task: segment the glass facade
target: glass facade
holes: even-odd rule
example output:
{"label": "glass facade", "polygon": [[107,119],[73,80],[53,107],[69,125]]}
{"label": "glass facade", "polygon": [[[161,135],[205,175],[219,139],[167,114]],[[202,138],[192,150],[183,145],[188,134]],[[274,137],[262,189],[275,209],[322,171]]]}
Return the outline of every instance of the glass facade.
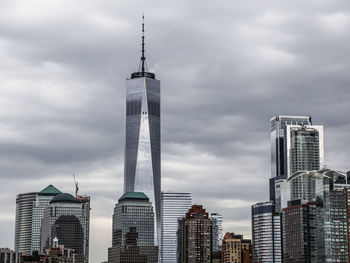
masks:
{"label": "glass facade", "polygon": [[49,206],[49,202],[50,202],[52,198],[61,193],[58,189],[51,185],[39,192],[27,193],[23,194],[19,194],[16,199],[16,213],[15,236],[15,251],[19,251],[24,252],[30,254],[35,250],[40,251],[40,239],[41,223],[43,216],[44,209]]}
{"label": "glass facade", "polygon": [[252,232],[253,254],[253,262],[266,263],[278,263],[282,262],[282,248],[281,225],[281,218],[280,214],[274,212],[275,210],[273,202],[269,201],[270,202],[258,203],[252,206]]}
{"label": "glass facade", "polygon": [[58,195],[50,201],[50,205],[45,210],[42,222],[41,235],[41,251],[43,254],[45,250],[53,247],[53,239],[58,238],[59,245],[64,245],[65,248],[75,249],[76,255],[76,263],[88,263],[89,247],[89,230],[90,208],[90,198],[87,196],[79,196],[77,200],[71,195],[66,193]]}
{"label": "glass facade", "polygon": [[287,125],[310,125],[312,124],[310,116],[288,116],[281,115],[273,117],[270,121],[271,129],[271,177],[278,177],[287,178],[287,166],[286,168],[287,160],[286,156],[285,133],[285,129]]}
{"label": "glass facade", "polygon": [[[279,115],[274,117],[270,120],[271,136],[271,178],[269,184],[269,192],[270,200],[276,201],[276,191],[275,181],[281,179],[285,179],[289,177],[288,169],[288,165],[289,161],[287,154],[287,140],[288,134],[286,131],[287,125],[296,125],[301,126],[308,125],[312,125],[311,116],[293,116]],[[280,205],[276,205],[276,209],[280,212]],[[277,199],[281,197],[277,195]]]}
{"label": "glass facade", "polygon": [[349,207],[350,202],[349,197],[349,193],[350,185],[346,183],[346,178],[333,173],[327,173],[327,176],[323,176],[323,178],[316,179],[316,191],[317,213],[317,262],[348,262],[349,258],[349,229],[350,225],[349,216],[350,212]]}
{"label": "glass facade", "polygon": [[177,263],[177,239],[178,219],[183,218],[192,205],[192,193],[166,192],[162,192],[161,197],[161,259],[163,263]]}
{"label": "glass facade", "polygon": [[161,151],[160,116],[160,84],[159,80],[145,76],[140,75],[127,80],[126,85],[126,119],[125,142],[124,171],[124,192],[142,192],[147,195],[154,208],[155,215],[154,242],[158,244],[158,232],[160,232],[160,205],[161,183],[161,171],[160,169]]}
{"label": "glass facade", "polygon": [[[114,263],[115,262],[143,262],[145,261],[123,261],[122,258],[127,255],[141,259],[146,259],[145,262],[158,263],[158,250],[157,246],[154,246],[154,214],[152,205],[148,198],[144,193],[136,192],[130,192],[124,194],[119,200],[114,209],[112,231],[112,246],[108,251],[108,262]],[[138,236],[133,242],[134,251],[130,250],[131,249],[129,241],[130,235],[131,232]]]}
{"label": "glass facade", "polygon": [[213,237],[212,244],[212,251],[221,251],[223,236],[224,235],[223,230],[223,216],[217,213],[211,213],[210,218],[212,221],[212,233]]}
{"label": "glass facade", "polygon": [[125,234],[129,231],[130,227],[136,227],[136,231],[138,234],[138,246],[154,246],[154,214],[152,205],[147,197],[144,194],[144,197],[136,198],[121,198],[118,203],[115,207],[113,217],[113,227],[112,246],[125,246]]}
{"label": "glass facade", "polygon": [[289,183],[287,179],[279,179],[275,180],[275,208],[277,213],[281,213],[283,208],[286,208],[289,200],[290,200],[290,181]]}

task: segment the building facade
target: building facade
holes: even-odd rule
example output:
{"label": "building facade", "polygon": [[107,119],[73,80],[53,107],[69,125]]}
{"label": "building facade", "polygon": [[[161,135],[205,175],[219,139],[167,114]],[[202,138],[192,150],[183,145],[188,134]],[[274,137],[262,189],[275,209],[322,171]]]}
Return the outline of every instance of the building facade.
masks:
{"label": "building facade", "polygon": [[[124,262],[123,259],[125,255],[129,255],[131,253],[136,253],[138,260],[144,260],[146,257],[146,262],[153,263],[158,263],[158,247],[154,245],[154,217],[153,206],[149,199],[144,193],[138,192],[130,192],[124,194],[119,200],[115,207],[113,216],[112,237],[112,246],[108,251],[108,262],[111,263]],[[135,238],[132,240],[129,238]]]}
{"label": "building facade", "polygon": [[43,212],[45,208],[49,206],[49,202],[50,202],[52,198],[61,193],[58,189],[51,185],[39,192],[35,192],[22,194],[17,195],[16,202],[15,241],[15,251],[19,251],[27,253],[30,256],[34,250],[40,250],[40,239],[41,223],[43,216]]}
{"label": "building facade", "polygon": [[350,200],[349,192],[350,186],[347,182],[345,174],[344,176],[333,172],[330,172],[316,179],[316,199],[317,205],[316,209],[317,217],[317,262],[349,262],[349,244],[350,212],[349,208]]}
{"label": "building facade", "polygon": [[286,128],[286,137],[285,135],[286,145],[287,171],[288,179],[294,172],[301,171],[305,171],[318,170],[322,168],[324,163],[324,151],[323,130],[323,126],[309,125],[287,125]]}
{"label": "building facade", "polygon": [[161,150],[160,115],[160,81],[156,79],[153,73],[146,72],[145,66],[144,45],[144,34],[142,37],[142,48],[141,67],[140,71],[131,74],[131,78],[126,81],[126,117],[125,140],[124,171],[124,193],[131,192],[142,192],[147,195],[154,208],[155,216],[155,245],[157,245],[160,237],[157,232],[160,232],[160,212],[161,184]]}
{"label": "building facade", "polygon": [[222,246],[222,242],[224,234],[223,229],[223,217],[221,214],[217,213],[211,213],[210,218],[212,222],[212,251],[221,251]]}
{"label": "building facade", "polygon": [[300,200],[296,200],[290,202],[288,207],[283,209],[282,217],[283,235],[283,262],[286,263],[302,262],[309,263],[316,263],[317,249],[317,239],[316,216],[316,202],[307,203],[306,201]]}
{"label": "building facade", "polygon": [[184,217],[187,212],[192,206],[192,194],[190,193],[172,192],[162,192],[161,197],[161,262],[166,263],[177,263],[177,240],[178,220]]}
{"label": "building facade", "polygon": [[54,239],[58,237],[59,244],[67,248],[74,249],[76,256],[76,263],[88,263],[89,255],[89,230],[90,208],[90,198],[86,196],[76,198],[67,193],[63,193],[56,196],[50,201],[50,205],[45,210],[42,222],[41,239],[41,252],[44,253],[46,249],[51,249],[54,245]]}
{"label": "building facade", "polygon": [[179,251],[178,262],[181,263],[211,263],[212,251],[212,223],[210,218],[208,214],[202,205],[193,205],[186,214],[185,217],[179,220],[178,237],[178,247]]}
{"label": "building facade", "polygon": [[245,239],[243,239],[243,235],[238,235],[234,233],[229,233],[229,232],[225,234],[225,235],[222,242],[222,263],[247,263],[251,262],[251,240]]}
{"label": "building facade", "polygon": [[282,262],[282,247],[281,224],[281,217],[279,213],[275,213],[275,209],[274,204],[272,201],[262,203],[258,203],[252,206],[252,252],[253,262],[258,263],[278,263]]}
{"label": "building facade", "polygon": [[287,207],[288,203],[288,202],[290,199],[291,194],[290,187],[290,183],[287,179],[283,178],[284,179],[279,179],[275,180],[275,204],[275,208],[277,213],[282,213],[282,209]]}
{"label": "building facade", "polygon": [[16,252],[7,248],[0,248],[0,263],[19,263],[21,262],[21,258],[22,254],[21,252]]}

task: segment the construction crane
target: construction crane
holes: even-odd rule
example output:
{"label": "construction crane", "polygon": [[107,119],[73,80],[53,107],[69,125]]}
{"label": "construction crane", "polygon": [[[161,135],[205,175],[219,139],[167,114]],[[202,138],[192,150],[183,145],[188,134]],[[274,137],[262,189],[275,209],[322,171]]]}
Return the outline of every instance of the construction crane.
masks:
{"label": "construction crane", "polygon": [[78,193],[79,187],[78,186],[78,182],[76,180],[74,172],[73,174],[74,181],[75,187],[75,196],[77,200],[78,198]]}

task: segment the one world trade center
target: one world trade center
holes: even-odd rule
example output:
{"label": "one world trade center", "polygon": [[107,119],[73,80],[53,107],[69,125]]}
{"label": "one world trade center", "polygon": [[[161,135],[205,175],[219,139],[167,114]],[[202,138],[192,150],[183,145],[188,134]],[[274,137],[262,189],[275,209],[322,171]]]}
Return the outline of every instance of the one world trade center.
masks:
{"label": "one world trade center", "polygon": [[124,169],[124,192],[144,192],[152,203],[155,214],[155,223],[154,227],[155,239],[155,245],[158,245],[160,226],[160,204],[161,182],[161,166],[160,162],[161,158],[160,110],[160,81],[155,78],[155,74],[147,72],[145,63],[144,34],[144,24],[142,24],[142,53],[139,71],[131,74],[131,78],[126,80],[126,119],[125,142]]}

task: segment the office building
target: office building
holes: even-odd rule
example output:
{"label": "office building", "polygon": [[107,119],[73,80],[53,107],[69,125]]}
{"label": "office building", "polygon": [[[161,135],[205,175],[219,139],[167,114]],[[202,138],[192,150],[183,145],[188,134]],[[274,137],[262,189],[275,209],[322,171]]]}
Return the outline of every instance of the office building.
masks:
{"label": "office building", "polygon": [[349,192],[350,185],[347,183],[346,176],[333,171],[329,171],[322,174],[316,174],[316,195],[317,205],[316,210],[317,216],[316,220],[317,228],[317,262],[348,262],[349,258],[349,233],[350,211],[348,205],[350,202]]}
{"label": "office building", "polygon": [[125,142],[124,169],[124,192],[142,192],[147,195],[154,208],[155,216],[155,224],[154,233],[156,238],[154,239],[156,246],[158,243],[160,228],[160,207],[161,185],[161,157],[160,110],[160,81],[155,78],[155,74],[146,71],[144,48],[144,25],[143,25],[142,48],[141,67],[139,71],[131,74],[131,78],[126,81],[126,119]]}
{"label": "office building", "polygon": [[57,195],[61,193],[58,189],[51,185],[46,187],[46,188],[39,192],[34,192],[21,194],[17,195],[16,202],[15,241],[15,251],[25,252],[29,255],[31,255],[33,251],[40,250],[40,239],[41,223],[43,216],[43,212],[46,207],[48,207],[50,200]]}
{"label": "office building", "polygon": [[[312,125],[311,116],[295,116],[279,115],[274,117],[270,119],[271,137],[271,177],[269,183],[269,192],[271,201],[275,201],[275,181],[279,179],[284,179],[288,178],[288,163],[286,143],[286,136],[287,138],[286,129],[286,125],[302,125],[300,126],[308,125]],[[277,211],[281,206],[276,206]]]}
{"label": "office building", "polygon": [[[296,125],[285,125],[285,135],[284,139],[286,150],[286,156],[287,164],[286,162],[287,175],[288,181],[295,172],[318,170],[322,168],[324,163],[323,142],[323,126],[310,125],[306,126]],[[305,188],[315,188],[315,181],[313,178],[305,176],[297,176],[290,183],[291,192],[290,193],[290,200],[296,200],[300,199],[307,200],[312,200],[312,197],[315,197],[315,190],[309,189],[305,191]],[[274,182],[279,179],[275,178],[269,182],[272,188]],[[313,196],[302,196],[306,193],[309,193]],[[275,199],[271,199],[276,201],[276,191],[275,194]],[[276,207],[278,211],[280,207]]]}
{"label": "office building", "polygon": [[309,263],[316,263],[317,247],[316,211],[316,202],[309,202],[302,200],[297,200],[293,201],[290,201],[288,207],[283,209],[282,217],[283,235],[283,262],[286,263],[302,262]]}
{"label": "office building", "polygon": [[124,256],[134,253],[138,259],[142,261],[146,258],[148,263],[158,263],[158,247],[154,245],[154,217],[153,206],[149,199],[144,193],[138,192],[130,192],[122,195],[115,207],[113,216],[112,235],[112,246],[108,251],[108,263],[115,263],[124,262],[123,260]]}
{"label": "office building", "polygon": [[265,263],[278,263],[282,262],[282,248],[281,225],[281,217],[279,213],[275,213],[275,209],[273,201],[267,201],[269,202],[258,203],[252,206],[252,252],[253,262]]}
{"label": "office building", "polygon": [[287,165],[288,159],[286,153],[286,144],[285,140],[286,134],[285,135],[286,130],[285,129],[287,125],[298,125],[303,126],[308,125],[312,125],[311,116],[294,116],[280,115],[274,117],[270,120],[271,130],[271,177],[286,178],[288,177],[287,172]]}
{"label": "office building", "polygon": [[224,237],[222,243],[222,263],[250,263],[251,261],[251,240],[245,239],[243,239],[243,235],[238,235],[234,233],[231,233],[227,232]]}
{"label": "office building", "polygon": [[174,192],[169,191],[167,192],[162,192],[161,197],[161,262],[166,263],[177,263],[177,240],[178,220],[184,217],[187,212],[192,206],[192,194],[188,193]]}
{"label": "office building", "polygon": [[223,216],[218,213],[211,213],[210,218],[212,222],[212,251],[221,251],[223,236],[224,236],[223,227]]}
{"label": "office building", "polygon": [[78,196],[77,198],[67,193],[61,193],[53,198],[50,202],[49,206],[45,209],[42,222],[41,239],[41,253],[43,253],[54,246],[54,241],[56,237],[59,241],[59,245],[63,245],[67,248],[74,249],[76,256],[76,263],[88,263],[89,249],[89,230],[90,208],[90,198],[87,196]]}
{"label": "office building", "polygon": [[185,263],[210,263],[212,255],[212,223],[210,218],[208,214],[202,205],[193,205],[186,214],[185,217],[179,220],[178,237],[178,247],[179,251],[178,258],[178,262]]}
{"label": "office building", "polygon": [[138,237],[138,233],[136,231],[136,227],[130,227],[129,232],[125,233],[125,245],[123,246],[114,247],[109,249],[109,263],[147,263],[147,256],[140,253],[140,248],[138,245],[137,241]]}
{"label": "office building", "polygon": [[287,171],[288,179],[295,172],[301,171],[305,171],[318,170],[322,168],[324,163],[324,153],[323,130],[323,126],[310,125],[306,126],[294,125],[286,125],[286,147],[287,167]]}
{"label": "office building", "polygon": [[20,263],[20,261],[22,254],[21,252],[16,252],[7,248],[0,248],[0,263]]}

